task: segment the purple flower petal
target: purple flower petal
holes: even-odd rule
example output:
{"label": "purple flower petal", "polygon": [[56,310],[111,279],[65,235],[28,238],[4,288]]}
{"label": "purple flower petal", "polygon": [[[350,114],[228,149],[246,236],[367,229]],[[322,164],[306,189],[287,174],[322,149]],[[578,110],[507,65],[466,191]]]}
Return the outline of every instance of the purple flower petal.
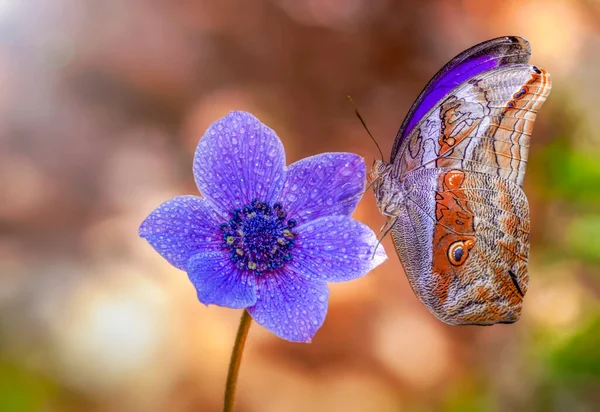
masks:
{"label": "purple flower petal", "polygon": [[284,185],[279,197],[290,217],[296,219],[299,224],[303,222],[316,219],[323,216],[338,215],[350,216],[361,198],[360,194],[364,191],[366,170],[363,158],[357,155],[349,153],[326,153],[303,159],[290,165],[286,174]]}
{"label": "purple flower petal", "polygon": [[139,230],[139,235],[147,240],[154,249],[170,263],[180,269],[185,270],[187,262],[194,254],[221,250],[222,235],[218,227],[218,216],[205,200],[196,196],[179,196],[167,201],[154,210],[141,224]]}
{"label": "purple flower petal", "polygon": [[237,269],[226,252],[213,252],[194,255],[189,261],[187,267],[188,276],[195,287],[200,301],[206,305],[212,304],[232,308],[245,308],[253,305],[257,302],[256,277],[253,273]]}
{"label": "purple flower petal", "polygon": [[373,255],[374,248],[377,243],[377,236],[369,227],[353,219],[343,216],[330,216],[311,221],[300,226],[296,230],[297,235],[295,247],[292,251],[293,259],[289,264],[295,271],[313,281],[341,282],[351,280],[363,276],[388,258],[382,245],[378,245],[377,252]]}
{"label": "purple flower petal", "polygon": [[258,290],[258,298],[255,305],[247,309],[255,321],[278,336],[289,341],[304,342],[310,342],[315,333],[322,325],[326,316],[329,292],[327,285],[323,282],[313,282],[295,273],[287,267],[277,272],[266,274],[257,278]]}
{"label": "purple flower petal", "polygon": [[212,124],[199,142],[194,159],[193,171],[197,186],[204,197],[218,210],[224,215],[228,215],[234,208],[241,208],[256,198],[271,203],[282,187],[285,173],[285,153],[282,143],[273,130],[261,123],[257,118],[246,112],[231,112],[230,114]]}

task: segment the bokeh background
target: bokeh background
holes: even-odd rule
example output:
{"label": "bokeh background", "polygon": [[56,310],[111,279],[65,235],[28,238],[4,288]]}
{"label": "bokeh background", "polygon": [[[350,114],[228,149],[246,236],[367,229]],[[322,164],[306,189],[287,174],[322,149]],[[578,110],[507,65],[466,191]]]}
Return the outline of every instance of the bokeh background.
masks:
{"label": "bokeh background", "polygon": [[[228,359],[241,311],[201,306],[185,274],[169,266],[137,234],[138,225],[153,208],[171,196],[197,193],[191,171],[193,151],[208,124],[234,109],[250,111],[276,130],[286,146],[288,163],[325,151],[352,151],[363,155],[369,165],[378,152],[355,117],[346,96],[350,93],[386,153],[406,112],[428,79],[454,55],[478,42],[501,35],[523,35],[533,44],[532,62],[552,73],[554,88],[535,125],[525,189],[530,199],[532,224],[531,281],[522,319],[515,324],[490,327],[451,327],[438,322],[413,295],[388,238],[384,242],[391,259],[363,279],[331,286],[330,312],[311,345],[284,342],[257,325],[252,326],[240,376],[237,411],[247,411],[600,411],[600,3],[592,0],[449,1],[445,0],[171,0],[0,0],[0,411],[219,411]],[[377,231],[383,222],[369,192],[354,215]]]}

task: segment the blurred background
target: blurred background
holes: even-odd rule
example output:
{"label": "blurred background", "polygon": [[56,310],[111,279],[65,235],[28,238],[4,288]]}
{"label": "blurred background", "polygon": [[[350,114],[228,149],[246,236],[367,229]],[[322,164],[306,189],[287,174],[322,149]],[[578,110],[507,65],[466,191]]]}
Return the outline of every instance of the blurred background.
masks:
{"label": "blurred background", "polygon": [[[435,319],[413,295],[388,237],[384,242],[391,259],[363,279],[333,286],[328,318],[310,345],[284,342],[257,325],[252,327],[241,371],[237,408],[239,412],[270,411],[599,411],[600,407],[600,132],[600,2],[591,0],[450,1],[440,0],[176,0],[0,0],[0,411],[220,411],[227,364],[241,311],[201,306],[186,275],[170,266],[136,234],[140,222],[155,206],[175,195],[197,193],[191,172],[194,147],[210,123],[234,109],[250,111],[278,132],[286,147],[288,163],[325,151],[352,151],[363,155],[369,165],[378,152],[359,123],[346,96],[351,93],[384,152],[389,153],[396,132],[412,102],[432,75],[457,53],[481,41],[501,35],[522,35],[532,43],[532,62],[551,72],[554,87],[536,122],[525,185],[532,215],[531,282],[520,322],[490,327],[450,327]],[[368,192],[354,216],[378,230],[384,220]]]}

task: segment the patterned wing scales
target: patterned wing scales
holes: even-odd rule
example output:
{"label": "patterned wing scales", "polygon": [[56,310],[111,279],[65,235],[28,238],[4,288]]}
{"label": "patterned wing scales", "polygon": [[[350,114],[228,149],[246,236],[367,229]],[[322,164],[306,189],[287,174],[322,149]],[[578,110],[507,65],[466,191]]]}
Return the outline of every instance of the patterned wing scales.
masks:
{"label": "patterned wing scales", "polygon": [[515,36],[505,36],[486,41],[476,45],[462,52],[445,65],[430,81],[419,95],[406,116],[397,134],[391,154],[391,163],[393,163],[403,141],[412,131],[426,113],[444,97],[462,83],[475,76],[492,69],[510,64],[523,64],[528,62],[531,52],[529,44],[525,39]]}
{"label": "patterned wing scales", "polygon": [[392,230],[392,237],[410,283],[415,293],[434,315],[448,324],[479,324],[512,323],[520,317],[522,301],[528,285],[527,263],[529,246],[529,211],[526,197],[519,186],[508,179],[480,172],[468,172],[452,169],[421,169],[408,175],[405,182],[405,199]]}
{"label": "patterned wing scales", "polygon": [[508,179],[522,186],[527,160],[530,138],[537,113],[551,90],[550,76],[546,71],[530,65],[515,64],[492,70],[473,78],[444,97],[421,121],[406,140],[396,161],[395,167],[402,176],[417,168],[455,168],[486,173]]}

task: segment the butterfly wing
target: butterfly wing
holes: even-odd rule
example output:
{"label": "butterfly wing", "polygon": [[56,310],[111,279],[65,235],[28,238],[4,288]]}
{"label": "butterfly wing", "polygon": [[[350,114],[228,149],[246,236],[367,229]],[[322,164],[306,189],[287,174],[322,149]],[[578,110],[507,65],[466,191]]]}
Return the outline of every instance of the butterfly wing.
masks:
{"label": "butterfly wing", "polygon": [[394,243],[414,292],[433,314],[448,324],[477,324],[512,323],[520,317],[522,301],[528,285],[527,262],[529,246],[529,211],[526,197],[519,186],[507,179],[484,173],[441,168],[419,170],[408,175],[404,183],[404,201],[391,232]]}
{"label": "butterfly wing", "polygon": [[392,152],[392,163],[379,178],[380,182],[375,186],[379,208],[393,220],[392,237],[410,283],[417,296],[438,318],[450,324],[487,324],[515,322],[520,316],[522,301],[528,285],[527,263],[529,247],[529,211],[526,197],[521,188],[527,160],[530,137],[537,112],[550,92],[551,84],[549,73],[528,64],[529,46],[525,40],[516,38],[514,43],[496,49],[495,68],[474,64],[475,69],[465,69],[479,54],[478,48],[494,50],[495,39],[462,53],[437,74],[416,102],[400,130]]}
{"label": "butterfly wing", "polygon": [[396,159],[396,167],[402,175],[418,168],[431,168],[444,167],[483,172],[506,178],[522,186],[527,159],[530,139],[537,112],[549,94],[551,87],[550,75],[545,71],[534,66],[519,64],[494,69],[470,79],[445,96],[420,122],[405,141]]}
{"label": "butterfly wing", "polygon": [[405,138],[410,135],[413,129],[430,109],[434,106],[446,95],[462,83],[479,74],[489,70],[511,64],[528,63],[531,51],[529,44],[525,39],[514,36],[506,36],[487,41],[474,46],[458,55],[443,67],[429,82],[418,97],[405,118],[397,134],[391,154],[390,164],[393,162]]}

